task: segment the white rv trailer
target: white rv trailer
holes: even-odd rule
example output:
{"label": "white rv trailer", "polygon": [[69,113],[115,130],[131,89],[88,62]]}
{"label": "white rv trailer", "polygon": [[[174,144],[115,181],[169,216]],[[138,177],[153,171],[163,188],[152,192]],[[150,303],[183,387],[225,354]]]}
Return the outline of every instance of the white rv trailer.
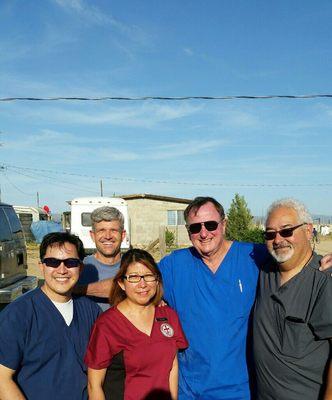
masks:
{"label": "white rv trailer", "polygon": [[19,217],[24,216],[22,215],[30,216],[31,222],[34,222],[42,220],[48,220],[48,216],[47,212],[43,209],[39,207],[21,206],[13,206],[14,209],[16,213]]}
{"label": "white rv trailer", "polygon": [[90,235],[91,225],[91,215],[92,211],[99,207],[106,206],[117,208],[124,216],[124,228],[126,231],[126,235],[121,245],[121,250],[124,251],[128,250],[130,246],[130,236],[129,229],[130,229],[127,203],[124,199],[112,197],[85,197],[83,198],[76,198],[68,202],[71,206],[70,229],[71,233],[79,236],[83,243],[85,249],[87,253],[92,253],[95,249],[95,245]]}
{"label": "white rv trailer", "polygon": [[34,241],[35,239],[30,229],[32,222],[35,222],[49,219],[47,212],[43,209],[39,207],[21,206],[13,206],[15,211],[18,216],[22,226],[25,238],[28,241]]}

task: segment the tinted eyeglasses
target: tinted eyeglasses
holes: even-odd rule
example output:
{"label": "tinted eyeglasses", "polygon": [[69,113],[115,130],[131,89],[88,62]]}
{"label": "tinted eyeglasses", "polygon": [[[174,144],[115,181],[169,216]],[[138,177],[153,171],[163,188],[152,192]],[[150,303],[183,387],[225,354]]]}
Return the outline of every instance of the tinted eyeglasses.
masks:
{"label": "tinted eyeglasses", "polygon": [[133,283],[137,283],[141,281],[142,278],[145,282],[154,282],[158,280],[158,276],[154,274],[149,274],[143,275],[133,274],[131,275],[123,276],[123,279],[126,279],[128,282]]}
{"label": "tinted eyeglasses", "polygon": [[222,221],[216,221],[210,220],[212,221],[208,221],[195,223],[188,225],[187,226],[188,232],[192,234],[196,234],[200,232],[203,225],[209,232],[216,230],[218,226]]}
{"label": "tinted eyeglasses", "polygon": [[81,266],[82,262],[80,259],[76,258],[59,259],[51,257],[50,257],[42,259],[42,263],[43,263],[48,267],[54,268],[58,268],[62,262],[63,262],[67,269],[68,268],[76,268],[80,266]]}
{"label": "tinted eyeglasses", "polygon": [[273,240],[275,239],[277,234],[278,234],[284,238],[290,237],[293,235],[293,231],[300,227],[304,225],[308,225],[305,223],[303,223],[289,228],[285,228],[278,231],[266,231],[264,232],[264,236],[266,240]]}

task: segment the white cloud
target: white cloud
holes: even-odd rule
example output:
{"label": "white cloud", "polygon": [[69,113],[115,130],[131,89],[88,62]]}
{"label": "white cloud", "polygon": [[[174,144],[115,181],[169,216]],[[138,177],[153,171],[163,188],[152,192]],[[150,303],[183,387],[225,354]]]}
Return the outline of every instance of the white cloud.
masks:
{"label": "white cloud", "polygon": [[321,116],[323,111],[323,118],[325,119],[326,117],[329,118],[329,122],[331,122],[332,120],[332,106],[331,106],[327,104],[319,104],[315,107]]}
{"label": "white cloud", "polygon": [[55,0],[56,3],[60,6],[64,8],[70,8],[76,11],[82,11],[83,9],[83,4],[81,0]]}
{"label": "white cloud", "polygon": [[156,145],[151,144],[144,147],[143,149],[125,141],[119,143],[111,137],[101,137],[97,136],[84,138],[71,133],[49,130],[45,129],[35,134],[25,136],[21,138],[16,137],[11,140],[4,140],[4,147],[7,156],[3,158],[5,163],[7,159],[23,160],[20,154],[25,154],[24,161],[27,166],[36,162],[49,165],[77,165],[84,160],[85,167],[90,164],[101,165],[106,165],[111,161],[123,162],[154,160],[163,160],[180,158],[198,154],[202,154],[215,151],[227,142],[224,140],[208,140],[204,141],[198,140],[185,141],[177,142],[176,144]]}
{"label": "white cloud", "polygon": [[30,46],[31,45],[21,44],[19,39],[17,38],[12,38],[10,42],[2,41],[0,44],[1,63],[9,62],[26,57],[31,51],[32,47]]}
{"label": "white cloud", "polygon": [[189,56],[193,56],[194,54],[193,50],[190,48],[187,47],[183,49],[184,53]]}
{"label": "white cloud", "polygon": [[70,143],[74,143],[77,138],[73,135],[69,133],[53,131],[53,130],[44,129],[38,133],[30,135],[26,135],[19,137],[15,137],[14,140],[9,140],[11,139],[5,141],[5,148],[8,150],[16,149],[14,150],[32,151],[36,148],[39,149],[43,147],[49,149],[55,145],[64,145]]}
{"label": "white cloud", "polygon": [[151,152],[151,158],[157,160],[166,159],[177,158],[210,152],[215,151],[227,142],[224,140],[206,140],[204,141],[200,140],[195,141],[178,142],[175,144],[163,145],[153,149]]}
{"label": "white cloud", "polygon": [[261,118],[255,112],[246,110],[236,109],[227,109],[223,108],[219,110],[219,123],[223,126],[230,126],[234,128],[252,128],[257,127],[262,125]]}
{"label": "white cloud", "polygon": [[57,4],[65,10],[67,11],[76,13],[81,19],[84,18],[88,22],[92,24],[108,26],[114,28],[117,32],[122,34],[129,38],[133,41],[138,43],[143,44],[147,42],[147,38],[146,34],[142,29],[135,25],[130,25],[123,22],[117,19],[109,13],[108,14],[104,13],[101,9],[94,5],[88,5],[85,1],[81,0],[54,0],[56,4]]}
{"label": "white cloud", "polygon": [[[188,104],[174,105],[167,105],[151,103],[141,104],[132,106],[116,107],[108,106],[100,103],[99,108],[85,104],[78,110],[76,105],[65,108],[61,105],[60,107],[52,106],[39,108],[29,107],[22,107],[20,111],[20,117],[33,118],[42,121],[72,124],[95,125],[108,125],[134,127],[149,128],[153,128],[163,122],[175,120],[196,114],[201,110],[202,106],[193,106]],[[98,110],[103,108],[103,112]]]}

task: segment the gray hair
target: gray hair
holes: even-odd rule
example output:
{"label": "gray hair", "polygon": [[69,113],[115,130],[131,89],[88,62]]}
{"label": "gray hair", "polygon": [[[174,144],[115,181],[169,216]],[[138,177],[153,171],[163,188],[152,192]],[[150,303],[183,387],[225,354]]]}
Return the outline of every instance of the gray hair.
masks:
{"label": "gray hair", "polygon": [[91,213],[91,215],[92,230],[96,229],[95,228],[95,224],[100,222],[103,221],[118,221],[120,225],[120,228],[123,232],[124,228],[124,217],[122,213],[116,208],[114,207],[105,206],[97,208]]}
{"label": "gray hair", "polygon": [[296,211],[299,221],[299,223],[307,223],[312,224],[313,220],[308,210],[304,204],[299,201],[295,199],[289,198],[285,198],[276,201],[271,204],[267,211],[266,221],[274,210],[281,207],[285,207],[293,209]]}

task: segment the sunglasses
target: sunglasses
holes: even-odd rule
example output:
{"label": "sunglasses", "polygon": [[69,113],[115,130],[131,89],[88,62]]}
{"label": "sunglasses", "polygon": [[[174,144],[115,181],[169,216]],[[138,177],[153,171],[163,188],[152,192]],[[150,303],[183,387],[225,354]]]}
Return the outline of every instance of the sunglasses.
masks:
{"label": "sunglasses", "polygon": [[218,226],[222,221],[216,222],[218,221],[207,221],[203,222],[195,223],[188,225],[187,226],[188,232],[192,234],[196,234],[200,232],[203,226],[209,231],[213,231],[216,230]]}
{"label": "sunglasses", "polygon": [[266,231],[264,232],[264,236],[266,240],[273,240],[275,239],[277,234],[284,238],[290,237],[293,235],[293,231],[300,227],[304,225],[306,225],[306,223],[302,223],[293,227],[287,228],[282,229],[278,231]]}
{"label": "sunglasses", "polygon": [[82,265],[82,261],[79,259],[75,258],[59,259],[51,257],[47,258],[45,258],[41,261],[48,267],[55,268],[58,268],[62,262],[63,262],[67,269],[68,268],[76,268]]}

